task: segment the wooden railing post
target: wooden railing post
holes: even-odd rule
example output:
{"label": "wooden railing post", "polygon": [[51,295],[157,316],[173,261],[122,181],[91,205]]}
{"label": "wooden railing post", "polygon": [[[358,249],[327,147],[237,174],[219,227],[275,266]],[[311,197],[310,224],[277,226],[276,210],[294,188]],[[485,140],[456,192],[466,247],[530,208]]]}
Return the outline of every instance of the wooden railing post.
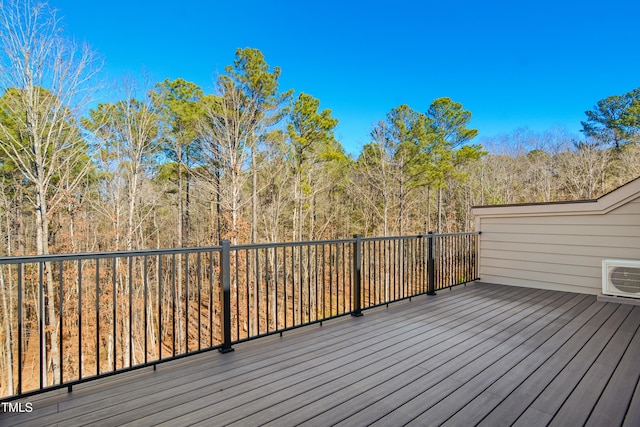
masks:
{"label": "wooden railing post", "polygon": [[223,307],[222,313],[223,339],[222,346],[218,349],[222,353],[227,353],[235,350],[231,346],[231,309],[230,286],[230,274],[231,270],[230,261],[230,244],[229,240],[221,240],[222,247],[220,264],[221,272],[221,289],[222,297],[221,299]]}
{"label": "wooden railing post", "polygon": [[434,257],[434,248],[435,244],[434,235],[433,231],[428,231],[428,254],[427,261],[428,281],[428,285],[427,294],[432,296],[436,295],[435,288],[435,272],[434,268],[435,264]]}
{"label": "wooden railing post", "polygon": [[354,309],[351,314],[352,316],[357,317],[362,316],[361,299],[361,278],[362,256],[362,237],[359,233],[354,235],[355,241],[353,244],[353,258],[354,302]]}

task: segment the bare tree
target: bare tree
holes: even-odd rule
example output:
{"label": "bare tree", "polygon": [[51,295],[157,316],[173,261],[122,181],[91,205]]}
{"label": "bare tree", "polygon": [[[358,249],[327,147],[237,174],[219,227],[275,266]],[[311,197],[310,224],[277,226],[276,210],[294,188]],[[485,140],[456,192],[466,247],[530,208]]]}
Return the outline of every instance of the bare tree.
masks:
{"label": "bare tree", "polygon": [[240,233],[239,225],[240,219],[240,210],[243,204],[242,195],[242,188],[249,178],[245,171],[250,159],[251,150],[255,141],[253,137],[258,126],[257,117],[260,113],[255,102],[244,93],[233,80],[226,76],[220,76],[218,83],[218,96],[205,97],[203,104],[204,115],[201,130],[205,156],[210,157],[210,162],[218,164],[228,185],[215,190],[226,193],[222,199],[229,212],[231,221],[230,228],[232,242],[237,243]]}
{"label": "bare tree", "polygon": [[385,129],[386,123],[382,121],[376,125],[371,133],[373,142],[365,146],[358,161],[358,168],[356,173],[362,176],[356,187],[357,192],[362,195],[362,202],[366,204],[366,210],[374,213],[378,220],[382,219],[382,235],[387,236],[390,232],[389,225],[395,199],[393,183],[398,180],[397,175],[401,172],[394,168],[392,148]]}
{"label": "bare tree", "polygon": [[558,161],[560,166],[561,174],[560,178],[563,183],[565,190],[571,199],[591,199],[596,197],[605,193],[606,179],[606,175],[610,167],[612,159],[612,150],[602,150],[594,144],[590,144],[587,142],[576,142],[576,151],[566,151],[560,155]]}
{"label": "bare tree", "polygon": [[[52,214],[65,201],[65,193],[72,190],[81,183],[90,166],[89,158],[86,154],[87,147],[76,125],[79,111],[89,100],[91,87],[88,83],[96,75],[95,56],[88,46],[79,46],[62,37],[59,20],[54,12],[44,4],[34,4],[29,0],[8,0],[0,4],[0,43],[3,49],[0,59],[0,88],[3,93],[2,110],[7,120],[0,122],[1,149],[35,188],[35,195],[30,201],[35,213],[37,241],[37,254],[49,254],[49,222]],[[58,351],[59,332],[55,325],[49,325],[50,352],[48,364],[53,376],[53,383],[59,383],[60,363]],[[46,293],[53,302],[54,288],[51,268],[46,266]],[[52,303],[47,308],[50,322],[57,317]],[[55,188],[60,181],[66,183],[67,189]]]}
{"label": "bare tree", "polygon": [[[149,97],[140,100],[135,97],[135,84],[125,84],[125,99],[114,103],[101,104],[90,112],[90,118],[84,120],[85,125],[92,133],[101,146],[100,159],[111,177],[107,185],[115,185],[117,191],[104,194],[116,198],[111,201],[114,205],[110,211],[113,216],[116,249],[132,250],[142,246],[142,228],[147,215],[151,216],[154,210],[144,209],[149,203],[153,203],[153,198],[143,196],[142,188],[149,165],[153,163],[155,154],[159,148],[158,133],[158,115],[154,112]],[[130,341],[121,337],[127,337],[129,325],[122,319],[122,334],[120,338],[124,347],[123,356],[129,353]],[[129,282],[120,276],[119,282],[120,292],[125,295],[129,293]],[[121,222],[125,232],[119,231]],[[140,292],[134,286],[133,293]],[[180,306],[177,314],[182,315]],[[121,235],[124,235],[124,242],[121,242]],[[183,273],[179,269],[178,278]],[[179,333],[183,330],[180,323]],[[178,297],[182,296],[179,288]]]}

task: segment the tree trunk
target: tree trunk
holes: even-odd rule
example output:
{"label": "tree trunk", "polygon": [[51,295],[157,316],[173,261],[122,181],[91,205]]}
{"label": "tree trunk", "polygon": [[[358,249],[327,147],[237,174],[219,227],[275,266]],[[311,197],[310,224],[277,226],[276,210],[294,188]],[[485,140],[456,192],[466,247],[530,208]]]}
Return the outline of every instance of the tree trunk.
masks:
{"label": "tree trunk", "polygon": [[221,194],[220,171],[219,167],[216,167],[216,210],[217,228],[216,226],[217,232],[217,244],[220,245],[221,243],[222,231],[221,198]]}
{"label": "tree trunk", "polygon": [[438,209],[437,228],[437,233],[440,234],[442,229],[442,187],[438,188]]}
{"label": "tree trunk", "polygon": [[176,230],[177,247],[182,249],[183,245],[183,223],[184,219],[183,204],[183,184],[182,161],[182,145],[178,142],[176,149],[177,158],[178,158],[177,164],[178,172],[178,200],[177,207]]}
{"label": "tree trunk", "polygon": [[292,240],[296,241],[300,240],[299,235],[299,230],[301,227],[298,225],[301,221],[301,197],[300,193],[301,179],[299,174],[296,170],[294,181],[294,209],[292,223]]}
{"label": "tree trunk", "polygon": [[194,245],[191,241],[190,237],[191,235],[190,230],[191,222],[190,217],[191,203],[191,199],[190,190],[191,188],[189,176],[187,173],[187,178],[185,184],[185,200],[184,213],[183,236],[183,247],[189,247]]}
{"label": "tree trunk", "polygon": [[401,180],[400,185],[399,204],[400,202],[399,208],[400,212],[399,213],[399,235],[402,236],[404,232],[404,222],[405,196],[404,192],[405,190],[404,185],[404,181]]}
{"label": "tree trunk", "polygon": [[7,295],[11,292],[7,288],[5,283],[3,266],[0,266],[0,291],[2,298],[3,317],[4,323],[3,321],[5,332],[5,361],[6,385],[7,389],[5,395],[11,395],[14,393],[13,377],[13,355],[11,345],[13,341],[12,337],[11,320],[13,313],[12,307],[7,301]]}
{"label": "tree trunk", "polygon": [[431,231],[432,224],[431,223],[431,204],[430,200],[431,190],[431,186],[427,186],[427,226],[425,231],[427,232]]}
{"label": "tree trunk", "polygon": [[184,164],[186,169],[185,172],[184,186],[185,188],[185,203],[183,211],[184,218],[183,223],[183,231],[182,235],[183,239],[183,247],[187,247],[194,246],[190,238],[191,234],[190,231],[191,223],[190,219],[191,203],[191,197],[190,193],[191,187],[191,173],[189,168],[189,164],[188,151],[185,154],[185,160]]}
{"label": "tree trunk", "polygon": [[238,220],[238,213],[240,202],[239,198],[240,194],[239,171],[235,171],[235,167],[232,173],[231,192],[231,244],[235,246],[238,242],[239,237]]}
{"label": "tree trunk", "polygon": [[256,243],[257,241],[257,185],[258,187],[257,178],[256,164],[255,153],[255,147],[251,147],[251,151],[252,185],[252,203],[251,201],[252,209],[251,234],[251,243]]}
{"label": "tree trunk", "polygon": [[[50,263],[44,263],[46,287],[45,297],[48,302],[45,306],[47,313],[49,322],[44,327],[48,330],[50,348],[48,365],[53,375],[53,380],[52,384],[58,384],[60,381],[60,366],[58,327],[58,321],[54,326],[49,323],[56,320],[55,303],[54,281]],[[49,255],[49,249],[48,238],[49,232],[49,225],[47,215],[47,202],[45,192],[47,191],[42,182],[36,182],[37,194],[36,225],[37,255]],[[47,370],[47,366],[41,367],[45,381],[48,379]],[[42,342],[41,352],[47,347]],[[44,315],[44,313],[39,313],[39,315]]]}

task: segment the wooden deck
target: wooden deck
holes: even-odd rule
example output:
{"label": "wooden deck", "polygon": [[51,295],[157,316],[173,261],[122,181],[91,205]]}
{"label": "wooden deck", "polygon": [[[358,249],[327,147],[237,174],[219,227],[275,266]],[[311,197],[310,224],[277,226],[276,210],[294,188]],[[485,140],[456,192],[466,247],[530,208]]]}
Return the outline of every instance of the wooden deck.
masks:
{"label": "wooden deck", "polygon": [[214,351],[148,368],[76,386],[71,393],[61,390],[24,399],[34,405],[31,414],[0,414],[0,425],[204,425],[301,425],[389,426],[406,425],[551,425],[640,426],[640,306],[600,302],[593,296],[477,283],[450,291],[439,291],[436,297],[422,297],[367,311],[360,318],[346,317],[235,346],[235,352],[224,355]]}

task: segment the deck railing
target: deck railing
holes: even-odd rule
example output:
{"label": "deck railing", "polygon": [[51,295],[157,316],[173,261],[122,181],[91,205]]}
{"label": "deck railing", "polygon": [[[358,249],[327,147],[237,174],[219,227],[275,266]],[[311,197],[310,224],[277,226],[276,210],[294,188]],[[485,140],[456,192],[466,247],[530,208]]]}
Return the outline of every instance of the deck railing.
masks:
{"label": "deck railing", "polygon": [[477,279],[477,233],[431,234],[414,236],[362,238],[359,234],[350,239],[232,246],[226,240],[219,246],[194,248],[0,258],[0,308],[5,313],[0,318],[0,336],[4,337],[0,355],[1,375],[0,398],[11,399],[61,387],[68,387],[89,380],[213,349],[229,352],[236,343],[345,315],[361,315],[362,310],[450,287]]}

